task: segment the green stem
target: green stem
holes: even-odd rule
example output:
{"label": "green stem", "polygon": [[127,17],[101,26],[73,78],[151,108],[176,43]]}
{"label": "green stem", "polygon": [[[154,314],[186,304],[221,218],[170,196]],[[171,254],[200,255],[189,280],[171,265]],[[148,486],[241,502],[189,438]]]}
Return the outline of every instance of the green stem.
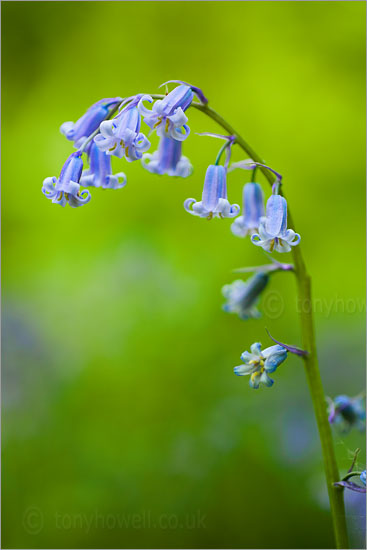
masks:
{"label": "green stem", "polygon": [[[302,255],[300,247],[292,247],[298,291],[298,307],[300,318],[302,337],[302,347],[310,353],[303,358],[307,379],[311,395],[321,443],[326,479],[337,549],[348,549],[348,543],[343,494],[343,491],[332,484],[340,480],[336,458],[334,450],[331,430],[327,415],[324,393],[318,363],[314,328],[312,307],[311,278],[307,271]],[[207,105],[193,103],[192,106],[199,110],[219,124],[230,135],[236,136],[236,142],[253,161],[265,164],[263,160],[226,120]],[[274,180],[273,175],[265,168],[258,167],[272,186]],[[289,227],[295,228],[288,208]]]}
{"label": "green stem", "polygon": [[224,144],[219,151],[217,157],[215,161],[215,165],[218,165],[220,161],[222,154],[227,147],[230,146],[230,142],[228,142]]}
{"label": "green stem", "polygon": [[256,173],[258,169],[258,166],[257,166],[253,169],[251,179],[251,182],[255,182],[256,180]]}

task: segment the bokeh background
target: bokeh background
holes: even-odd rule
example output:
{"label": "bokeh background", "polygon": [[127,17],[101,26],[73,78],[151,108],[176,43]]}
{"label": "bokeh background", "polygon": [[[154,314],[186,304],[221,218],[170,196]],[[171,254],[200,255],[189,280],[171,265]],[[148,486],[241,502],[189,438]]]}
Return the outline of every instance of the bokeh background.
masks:
{"label": "bokeh background", "polygon": [[[232,375],[241,354],[255,340],[270,345],[265,326],[279,339],[300,346],[295,284],[292,274],[275,275],[263,297],[263,319],[245,322],[222,312],[221,286],[237,278],[232,269],[268,261],[258,248],[230,234],[230,220],[205,221],[188,215],[181,206],[187,197],[200,197],[206,166],[215,160],[219,141],[194,134],[220,129],[196,110],[189,113],[192,134],[183,147],[196,169],[188,180],[151,175],[138,164],[113,159],[115,168],[127,172],[128,186],[118,191],[92,190],[92,201],[82,209],[59,208],[41,194],[43,178],[58,174],[72,147],[58,131],[62,122],[77,119],[97,99],[140,92],[157,93],[160,83],[177,77],[201,86],[213,106],[235,126],[269,164],[284,174],[284,185],[302,240],[302,248],[313,279],[317,336],[322,376],[328,395],[357,394],[364,389],[365,335],[365,2],[2,2],[2,215],[3,345],[2,480],[3,502],[2,543],[4,548],[184,548],[333,548],[333,542],[317,432],[302,364],[293,356],[276,373],[273,389],[250,390],[247,379]],[[334,433],[341,473],[348,469],[355,447],[362,447],[358,466],[365,464],[364,435],[354,431],[346,436]],[[363,547],[363,495],[346,493],[349,530],[354,548]],[[229,176],[229,200],[238,203],[248,174],[239,170]],[[235,149],[234,160],[244,157]]]}

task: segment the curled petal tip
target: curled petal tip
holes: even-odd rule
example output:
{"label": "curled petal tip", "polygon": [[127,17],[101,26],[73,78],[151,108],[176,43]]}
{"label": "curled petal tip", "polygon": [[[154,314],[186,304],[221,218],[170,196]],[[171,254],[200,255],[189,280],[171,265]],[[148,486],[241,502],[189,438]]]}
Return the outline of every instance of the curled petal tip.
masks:
{"label": "curled petal tip", "polygon": [[196,203],[197,202],[196,199],[192,198],[189,198],[184,201],[184,206],[185,210],[191,214],[195,215],[199,215],[192,209],[192,205]]}

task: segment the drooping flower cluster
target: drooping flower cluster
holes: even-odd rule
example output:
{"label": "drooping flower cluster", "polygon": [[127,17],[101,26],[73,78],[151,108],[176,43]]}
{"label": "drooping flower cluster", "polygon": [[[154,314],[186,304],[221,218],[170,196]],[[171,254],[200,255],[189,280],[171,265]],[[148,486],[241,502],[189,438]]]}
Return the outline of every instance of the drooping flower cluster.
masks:
{"label": "drooping flower cluster", "polygon": [[251,352],[246,351],[242,353],[241,358],[244,364],[234,368],[234,373],[239,376],[250,375],[249,385],[254,389],[258,389],[261,384],[269,387],[273,385],[274,381],[267,375],[270,373],[275,372],[279,365],[284,362],[287,357],[287,350],[283,346],[277,345],[271,346],[262,351],[260,343],[255,343],[250,348]]}
{"label": "drooping flower cluster", "polygon": [[[180,84],[160,100],[153,102],[151,95],[139,94],[123,99],[119,97],[103,99],[94,104],[75,122],[64,122],[59,130],[67,139],[74,142],[77,152],[72,154],[65,163],[59,178],[53,177],[44,179],[42,190],[45,196],[61,206],[68,204],[73,207],[80,206],[90,201],[91,197],[89,191],[81,191],[80,187],[100,187],[104,189],[121,189],[126,183],[126,176],[122,172],[112,174],[111,157],[125,158],[129,163],[140,159],[144,167],[149,171],[156,174],[183,177],[188,177],[193,170],[190,161],[182,155],[182,142],[188,137],[190,130],[185,112],[191,104],[195,95],[203,105],[208,102],[200,88],[181,81],[172,81]],[[152,154],[146,153],[150,146],[150,141],[141,129],[143,119],[151,133],[155,131],[160,138],[159,150]],[[82,153],[87,155],[89,168],[83,171]],[[153,104],[152,110],[147,109],[144,104],[146,101]]]}
{"label": "drooping flower cluster", "polygon": [[[192,166],[188,158],[182,155],[182,143],[190,134],[187,112],[196,95],[202,106],[208,102],[201,89],[181,80],[171,80],[164,84],[177,83],[173,90],[155,101],[151,95],[139,94],[123,99],[119,97],[102,99],[94,104],[75,122],[64,122],[60,129],[67,139],[73,142],[78,151],[66,161],[59,178],[45,178],[42,189],[46,197],[61,205],[80,206],[89,202],[91,197],[88,191],[81,191],[80,186],[108,189],[121,189],[126,183],[126,176],[122,171],[114,175],[112,171],[111,157],[124,158],[130,162],[141,160],[143,167],[151,173],[187,178],[192,172]],[[287,252],[300,241],[300,236],[287,227],[287,202],[278,192],[282,176],[267,166],[248,159],[229,165],[232,147],[237,137],[203,133],[225,140],[225,144],[221,149],[214,164],[209,165],[206,172],[201,200],[190,198],[184,201],[185,210],[195,216],[208,219],[217,218],[235,218],[240,212],[239,205],[230,203],[227,194],[227,173],[237,168],[256,171],[258,165],[274,173],[277,179],[273,187],[273,195],[268,199],[265,217],[263,192],[260,185],[254,181],[245,184],[243,190],[243,212],[231,225],[233,234],[243,237],[250,233],[252,242],[267,251]],[[160,139],[158,150],[153,153],[147,152],[151,145],[149,139],[142,130],[142,120],[150,130],[149,135],[156,132]],[[87,154],[90,167],[83,171],[82,153]],[[224,165],[219,164],[223,152],[227,153]],[[152,108],[148,110],[146,103],[152,104]]]}

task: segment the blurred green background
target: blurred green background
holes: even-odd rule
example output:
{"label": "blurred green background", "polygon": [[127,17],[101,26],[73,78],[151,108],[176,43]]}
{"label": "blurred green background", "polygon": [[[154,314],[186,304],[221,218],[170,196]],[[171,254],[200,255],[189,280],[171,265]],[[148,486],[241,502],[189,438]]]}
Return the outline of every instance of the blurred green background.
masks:
{"label": "blurred green background", "polygon": [[[270,345],[264,326],[278,339],[300,346],[294,276],[275,274],[263,298],[263,319],[246,323],[221,311],[221,286],[237,278],[232,269],[268,261],[258,248],[230,234],[230,220],[204,220],[187,215],[182,205],[186,197],[200,197],[206,166],[214,161],[220,142],[194,133],[221,130],[197,111],[189,111],[192,133],[183,148],[196,170],[187,180],[151,175],[136,163],[113,159],[115,169],[127,172],[128,186],[118,191],[92,190],[92,201],[82,209],[59,208],[41,194],[42,179],[58,174],[73,146],[58,131],[62,122],[77,119],[97,99],[140,92],[157,93],[159,84],[169,79],[182,79],[201,87],[214,107],[235,126],[269,164],[281,172],[314,286],[316,327],[323,381],[328,395],[359,393],[364,388],[365,310],[365,2],[2,2],[2,68],[3,390],[2,437],[3,506],[2,545],[7,548],[196,548],[332,548],[333,541],[316,428],[302,364],[293,356],[276,373],[273,389],[250,390],[247,378],[237,378],[231,371],[254,340]],[[363,547],[363,496],[349,492],[346,496],[349,529],[354,547]],[[334,434],[340,467],[345,474],[356,446],[364,449],[364,435],[353,432],[346,436]],[[238,203],[248,174],[239,170],[229,176],[229,199]],[[244,157],[235,149],[234,160]],[[364,450],[358,464],[365,464]]]}

